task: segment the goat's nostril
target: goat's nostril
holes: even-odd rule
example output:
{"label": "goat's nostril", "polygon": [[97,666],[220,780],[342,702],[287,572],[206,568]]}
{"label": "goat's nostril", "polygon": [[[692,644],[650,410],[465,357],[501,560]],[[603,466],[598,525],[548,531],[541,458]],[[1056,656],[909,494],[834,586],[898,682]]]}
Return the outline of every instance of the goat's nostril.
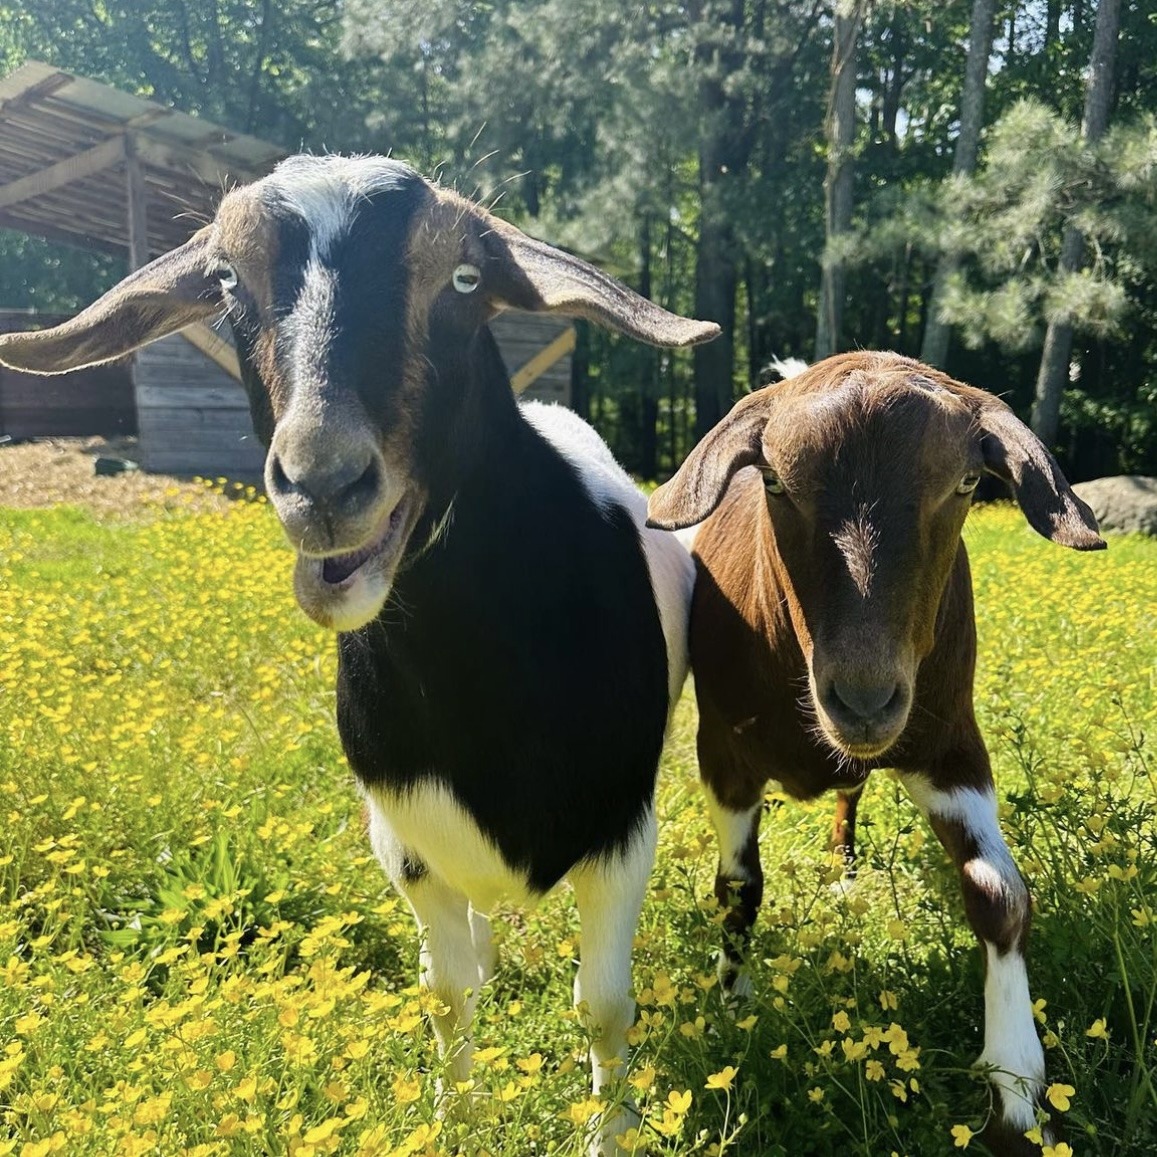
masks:
{"label": "goat's nostril", "polygon": [[282,465],[280,457],[275,453],[270,456],[268,481],[276,492],[285,493],[291,488],[291,483]]}
{"label": "goat's nostril", "polygon": [[377,492],[380,482],[379,468],[376,458],[371,458],[363,472],[336,495],[336,501],[342,505],[350,505],[371,498]]}
{"label": "goat's nostril", "polygon": [[836,679],[831,685],[830,694],[835,703],[845,711],[861,719],[868,720],[887,713],[900,703],[903,693],[900,683],[862,684]]}

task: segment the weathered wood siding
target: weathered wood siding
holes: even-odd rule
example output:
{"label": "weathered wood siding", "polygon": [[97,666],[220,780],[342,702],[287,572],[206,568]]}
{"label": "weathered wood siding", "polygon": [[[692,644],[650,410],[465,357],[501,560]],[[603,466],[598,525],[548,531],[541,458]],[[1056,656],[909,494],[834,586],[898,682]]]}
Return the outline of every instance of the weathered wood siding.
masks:
{"label": "weathered wood siding", "polygon": [[[252,430],[245,391],[238,382],[202,354],[181,335],[175,335],[148,346],[136,353],[136,403],[139,426],[141,466],[153,472],[253,480],[262,473],[264,453]],[[508,369],[512,375],[571,325],[569,321],[543,315],[505,314],[491,324]],[[523,396],[567,405],[570,397],[570,355],[563,356],[526,390]]]}
{"label": "weathered wood siding", "polygon": [[241,384],[201,353],[179,333],[156,342],[138,351],[134,370],[142,468],[152,472],[252,480],[261,474],[265,454],[253,433],[246,394]]}
{"label": "weathered wood siding", "polygon": [[[30,375],[0,366],[0,433],[14,438],[113,435],[126,436],[138,432],[129,364],[121,362],[56,376]],[[45,328],[66,319],[62,316],[0,311],[0,332],[14,332],[32,328]]]}
{"label": "weathered wood siding", "polygon": [[[570,319],[544,314],[533,314],[518,312],[507,312],[494,319],[490,324],[509,372],[512,376],[536,354],[573,325]],[[571,397],[571,358],[569,354],[560,358],[524,392],[523,397],[548,402],[569,405]]]}

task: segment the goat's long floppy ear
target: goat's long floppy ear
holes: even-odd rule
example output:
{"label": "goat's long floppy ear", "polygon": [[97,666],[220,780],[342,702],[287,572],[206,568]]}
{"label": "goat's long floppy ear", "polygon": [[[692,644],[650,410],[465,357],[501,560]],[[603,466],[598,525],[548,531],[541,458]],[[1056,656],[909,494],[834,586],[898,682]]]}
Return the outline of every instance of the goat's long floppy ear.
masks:
{"label": "goat's long floppy ear", "polygon": [[717,323],[687,319],[661,308],[584,261],[529,237],[510,224],[491,217],[485,243],[493,263],[487,270],[494,282],[496,295],[503,305],[529,311],[549,311],[586,319],[651,345],[667,347],[689,346],[713,339],[721,332]]}
{"label": "goat's long floppy ear", "polygon": [[0,335],[0,362],[15,369],[42,374],[59,373],[120,358],[143,345],[219,312],[223,305],[217,274],[209,267],[212,226],[206,226],[185,244],[138,269],[69,321],[50,329]]}
{"label": "goat's long floppy ear", "polygon": [[671,479],[653,492],[648,503],[648,526],[670,530],[676,530],[699,523],[718,507],[734,474],[743,467],[759,461],[762,456],[762,434],[769,417],[769,392],[766,388],[741,399],[727,416],[698,443]]}
{"label": "goat's long floppy ear", "polygon": [[1018,503],[1031,526],[1043,536],[1059,544],[1081,551],[1104,549],[1107,545],[1098,533],[1098,525],[1091,508],[1074,493],[1053,457],[1041,441],[1019,420],[1008,406],[994,398],[988,398],[979,409],[978,420],[983,432],[982,447],[987,470],[1010,484]]}

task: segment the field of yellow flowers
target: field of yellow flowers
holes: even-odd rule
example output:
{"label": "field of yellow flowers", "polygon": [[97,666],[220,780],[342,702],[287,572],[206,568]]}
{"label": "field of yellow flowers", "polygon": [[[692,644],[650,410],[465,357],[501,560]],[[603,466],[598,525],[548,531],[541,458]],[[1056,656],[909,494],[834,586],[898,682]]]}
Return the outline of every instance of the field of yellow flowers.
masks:
{"label": "field of yellow flowers", "polygon": [[[147,507],[112,522],[67,507],[0,514],[0,1154],[372,1155],[580,1153],[591,1115],[582,1029],[569,1010],[577,927],[565,890],[531,913],[499,912],[500,971],[480,1003],[473,1119],[439,1122],[433,1108],[438,1070],[418,988],[415,927],[368,853],[358,797],[335,738],[333,640],[305,620],[291,599],[291,558],[267,505],[241,501],[220,512]],[[824,848],[829,807],[773,802],[762,833],[768,884],[753,954],[757,997],[736,1012],[725,1009],[714,979],[714,851],[695,782],[693,699],[685,695],[663,764],[660,853],[637,944],[634,980],[640,1008],[628,1091],[643,1111],[647,1153],[780,1155],[978,1152],[989,1093],[970,1063],[980,1050],[982,970],[944,853],[888,775],[874,777],[861,808],[864,865],[854,889],[840,893]],[[1049,1064],[1051,1110],[1066,1131],[1050,1155],[1157,1153],[1157,827],[1153,736],[1157,731],[1157,543],[1119,537],[1103,555],[1077,556],[1035,538],[1011,507],[976,511],[966,532],[974,562],[982,648],[977,700],[1001,785],[1005,831],[1037,898],[1029,971]]]}

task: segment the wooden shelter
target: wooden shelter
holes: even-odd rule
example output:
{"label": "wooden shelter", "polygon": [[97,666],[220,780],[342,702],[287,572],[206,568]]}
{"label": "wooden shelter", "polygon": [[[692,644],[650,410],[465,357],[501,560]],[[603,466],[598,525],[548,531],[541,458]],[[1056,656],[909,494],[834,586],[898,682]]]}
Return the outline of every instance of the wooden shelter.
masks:
{"label": "wooden shelter", "polygon": [[[187,240],[203,222],[212,218],[223,190],[265,175],[284,154],[277,146],[39,62],[29,61],[0,81],[0,227],[121,256],[133,269]],[[185,474],[251,476],[260,473],[263,454],[252,433],[235,354],[225,335],[201,324],[140,350],[133,358],[132,378],[141,464],[145,469]],[[569,323],[541,315],[511,314],[499,319],[493,329],[517,390],[566,404],[570,395],[570,357],[575,335]],[[40,429],[13,403],[0,411],[0,433],[75,433],[76,420],[67,429]],[[95,410],[92,381],[68,375],[44,395],[62,396],[66,381],[76,390],[77,413]],[[8,394],[27,400],[35,387],[23,382]],[[11,324],[59,321],[8,315]],[[0,374],[0,399],[4,399],[5,378]],[[47,415],[61,407],[38,407]]]}

